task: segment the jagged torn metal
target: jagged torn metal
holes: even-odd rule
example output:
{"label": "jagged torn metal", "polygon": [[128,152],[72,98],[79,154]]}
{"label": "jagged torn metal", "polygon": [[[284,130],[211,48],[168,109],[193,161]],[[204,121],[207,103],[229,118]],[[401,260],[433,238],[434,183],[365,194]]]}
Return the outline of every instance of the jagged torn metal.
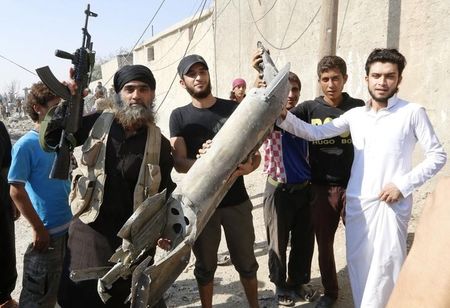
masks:
{"label": "jagged torn metal", "polygon": [[[148,200],[131,216],[118,235],[124,239],[122,245],[110,259],[117,264],[98,281],[98,292],[105,302],[109,296],[107,292],[118,278],[133,275],[131,293],[131,307],[151,307],[159,301],[163,294],[177,278],[189,262],[191,247],[220,202],[236,179],[232,174],[241,163],[259,147],[272,128],[286,102],[290,86],[288,80],[290,65],[286,64],[268,83],[268,88],[252,88],[214,138],[212,143],[206,154],[199,158],[184,177],[182,181],[164,204],[164,193],[156,195]],[[155,248],[157,239],[161,237],[171,240],[172,248],[153,264],[149,265],[152,261],[150,256]],[[270,68],[273,72],[272,64],[266,64],[265,69]]]}

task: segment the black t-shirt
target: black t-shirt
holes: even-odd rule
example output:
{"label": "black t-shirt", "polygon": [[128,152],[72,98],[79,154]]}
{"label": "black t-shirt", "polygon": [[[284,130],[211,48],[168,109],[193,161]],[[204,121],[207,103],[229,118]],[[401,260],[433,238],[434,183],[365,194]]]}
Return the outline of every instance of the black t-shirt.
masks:
{"label": "black t-shirt", "polygon": [[[192,103],[175,109],[171,114],[170,119],[170,133],[171,137],[182,137],[186,143],[187,153],[187,158],[192,159],[196,159],[196,155],[204,142],[214,137],[230,116],[238,105],[233,101],[217,98],[215,104],[209,108],[196,108]],[[233,185],[219,205],[219,207],[237,205],[249,199],[244,183],[243,177],[241,175]]]}
{"label": "black t-shirt", "polygon": [[[309,157],[310,161],[313,183],[331,185],[338,185],[346,187],[349,179],[354,153],[350,132],[335,137],[316,141],[309,142],[309,149],[310,153]],[[347,111],[355,107],[364,106],[364,101],[350,97],[347,93],[343,93],[343,102],[337,107],[333,107],[327,104],[322,96],[318,97],[314,100],[303,102],[292,109],[291,112],[306,122],[316,125],[322,125],[341,115]]]}
{"label": "black t-shirt", "polygon": [[[12,148],[10,138],[6,128],[4,124],[0,120],[0,170],[5,168],[9,168],[11,161],[11,150]],[[8,208],[10,205],[9,186],[6,178],[0,173],[0,213],[2,213],[6,210],[10,210]]]}

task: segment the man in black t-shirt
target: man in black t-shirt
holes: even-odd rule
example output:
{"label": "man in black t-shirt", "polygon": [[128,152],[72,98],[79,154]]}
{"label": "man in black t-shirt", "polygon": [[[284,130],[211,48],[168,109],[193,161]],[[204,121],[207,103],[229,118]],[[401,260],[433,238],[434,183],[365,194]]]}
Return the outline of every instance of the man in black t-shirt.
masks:
{"label": "man in black t-shirt", "polygon": [[[319,252],[319,264],[324,292],[316,307],[323,308],[332,306],[338,297],[338,285],[333,248],[335,234],[341,215],[344,219],[345,194],[354,154],[350,133],[348,132],[339,136],[309,143],[309,155],[312,177],[312,198],[311,203],[312,219]],[[352,98],[342,90],[348,78],[345,60],[337,56],[325,56],[317,65],[318,82],[324,95],[298,105],[290,111],[303,120],[314,125],[322,125],[338,117],[349,109],[365,105],[362,100]]]}
{"label": "man in black t-shirt", "polygon": [[[248,174],[257,168],[260,162],[259,153],[255,153],[246,163],[240,165],[234,174],[239,176],[212,216],[194,244],[193,251],[196,257],[196,261],[194,273],[198,284],[202,307],[212,307],[213,283],[214,274],[217,266],[217,252],[221,237],[221,225],[224,229],[228,248],[233,263],[240,276],[250,307],[258,307],[256,274],[258,266],[253,249],[255,238],[252,219],[252,206],[245,188],[242,175]],[[208,65],[202,57],[197,55],[189,55],[182,59],[178,66],[181,86],[191,95],[192,103],[176,109],[172,113],[170,117],[170,141],[172,146],[175,169],[181,173],[186,173],[195,162],[198,151],[206,141],[212,139],[233,112],[237,105],[233,102],[214,97],[211,92],[211,86]]]}

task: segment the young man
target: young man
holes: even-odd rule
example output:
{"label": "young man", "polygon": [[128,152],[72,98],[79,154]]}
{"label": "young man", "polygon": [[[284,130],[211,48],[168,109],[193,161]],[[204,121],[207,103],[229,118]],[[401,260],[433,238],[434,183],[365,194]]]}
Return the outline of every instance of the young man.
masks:
{"label": "young man", "polygon": [[68,203],[68,196],[70,188],[70,184],[68,180],[49,179],[49,175],[55,154],[45,152],[40,148],[38,131],[46,113],[49,108],[56,105],[60,102],[60,98],[54,95],[41,81],[31,87],[26,106],[26,111],[35,124],[35,128],[24,135],[14,144],[12,152],[12,161],[8,176],[11,197],[16,206],[31,225],[33,232],[33,241],[28,247],[24,256],[24,264],[22,290],[20,297],[20,306],[29,307],[35,306],[48,307],[55,307],[66,246],[67,232],[72,215]]}
{"label": "young man", "polygon": [[106,88],[101,84],[103,83],[99,81],[96,86],[94,94],[97,97],[95,98],[103,97],[107,97],[108,93]]}
{"label": "young man", "polygon": [[[123,102],[123,107],[113,113],[113,120],[105,133],[108,137],[100,141],[105,150],[103,156],[99,154],[96,161],[89,163],[89,151],[83,152],[80,167],[87,165],[96,167],[90,172],[100,172],[107,175],[106,179],[100,176],[95,189],[86,206],[69,225],[68,256],[62,279],[58,303],[63,307],[130,307],[125,301],[130,293],[131,278],[117,280],[108,292],[112,297],[104,304],[97,293],[97,279],[73,282],[70,278],[70,271],[74,270],[82,273],[96,268],[114,265],[108,261],[117,248],[122,244],[122,239],[116,235],[140,203],[143,199],[167,188],[168,196],[175,187],[170,175],[173,165],[169,141],[162,135],[154,123],[153,102],[155,95],[156,82],[150,69],[141,65],[127,65],[118,70],[114,77],[115,90]],[[79,146],[92,137],[95,124],[106,120],[101,113],[94,113],[84,117],[81,129],[74,135]],[[141,169],[147,170],[149,162],[145,162],[146,153],[150,153],[154,149],[159,149],[159,160],[152,169],[157,172],[150,174],[154,180],[152,186],[142,190],[135,189],[140,183]],[[61,132],[60,128],[46,134],[46,142],[51,145],[57,143]],[[71,202],[72,209],[76,210],[76,202]],[[159,307],[165,307],[164,301],[160,301]],[[90,147],[82,147],[86,150]]]}
{"label": "young man", "polygon": [[[366,80],[371,98],[365,106],[352,109],[333,121],[320,126],[310,125],[298,119],[288,112],[281,115],[284,121],[279,121],[279,126],[298,136],[311,140],[320,140],[351,131],[355,155],[346,194],[346,236],[347,260],[355,307],[385,307],[391,293],[406,255],[407,228],[412,208],[412,191],[439,171],[446,162],[446,155],[435,134],[424,108],[416,104],[405,101],[396,96],[406,61],[403,55],[395,49],[375,49],[369,56],[366,62]],[[412,166],[412,153],[417,140],[422,145],[425,155],[425,160],[415,167]]]}
{"label": "young man", "polygon": [[244,79],[240,78],[237,78],[233,80],[232,85],[232,89],[230,93],[230,100],[234,101],[238,103],[243,102],[241,101],[245,98],[246,92],[246,83]]}
{"label": "young man", "polygon": [[11,161],[11,141],[5,125],[0,120],[0,252],[0,264],[2,264],[2,273],[0,276],[0,308],[18,308],[18,303],[11,298],[11,294],[15,287],[17,276],[16,265],[15,242],[14,221],[19,217],[20,213],[16,210],[15,206],[11,201],[9,193],[9,186],[7,180],[7,176]]}
{"label": "young man", "polygon": [[[306,141],[291,134],[275,126],[273,131],[264,142],[264,172],[268,175],[264,195],[264,216],[268,246],[268,263],[270,280],[275,284],[278,305],[291,306],[295,305],[293,291],[304,299],[313,299],[314,291],[310,290],[304,285],[310,281],[311,263],[314,247],[314,237],[310,209],[310,188],[311,172],[308,157],[308,145]],[[287,100],[287,109],[290,110],[297,105],[300,96],[301,86],[300,80],[296,74],[289,72],[289,81],[291,88]],[[289,239],[291,248],[289,255],[289,262],[286,268],[286,255]]]}
{"label": "young man", "polygon": [[[341,216],[343,216],[345,204],[345,191],[350,174],[351,165],[353,160],[353,148],[351,142],[351,137],[349,133],[345,133],[340,136],[324,140],[309,143],[309,162],[311,169],[311,208],[313,225],[318,245],[319,257],[319,264],[324,290],[324,294],[315,307],[322,308],[331,307],[338,297],[338,285],[333,247],[335,234]],[[365,105],[362,100],[352,98],[342,90],[348,78],[346,64],[342,58],[335,56],[324,56],[317,65],[317,71],[318,79],[323,95],[318,97],[314,100],[304,102],[289,111],[299,118],[314,125],[320,125],[328,122],[352,108]],[[254,55],[253,64],[255,68],[262,59],[259,52]]]}
{"label": "young man", "polygon": [[[255,155],[246,163],[241,165],[234,175],[240,175],[220,204],[194,244],[193,251],[196,257],[196,261],[194,274],[197,280],[202,306],[207,308],[212,307],[213,287],[214,274],[217,266],[217,252],[221,237],[221,225],[224,229],[232,262],[239,273],[250,307],[258,307],[256,274],[258,266],[253,249],[255,238],[252,219],[252,206],[245,188],[242,175],[250,173],[257,168],[260,162],[260,155]],[[186,173],[195,162],[198,151],[206,141],[214,137],[237,106],[234,102],[217,98],[212,95],[210,77],[207,63],[200,55],[189,55],[182,59],[178,66],[181,86],[190,94],[192,102],[173,111],[170,117],[170,126],[171,142],[175,163],[175,169],[181,173]]]}
{"label": "young man", "polygon": [[[335,234],[341,216],[344,220],[345,193],[353,160],[353,148],[350,133],[346,132],[339,136],[309,143],[309,159],[311,167],[312,184],[311,189],[311,203],[312,219],[318,247],[319,265],[324,293],[315,307],[322,308],[331,307],[338,297],[338,285],[333,247]],[[318,82],[324,95],[310,101],[306,101],[290,111],[301,119],[314,125],[322,125],[341,115],[350,109],[364,105],[364,101],[350,97],[343,89],[348,77],[346,63],[340,56],[326,56],[319,61],[317,68]]]}

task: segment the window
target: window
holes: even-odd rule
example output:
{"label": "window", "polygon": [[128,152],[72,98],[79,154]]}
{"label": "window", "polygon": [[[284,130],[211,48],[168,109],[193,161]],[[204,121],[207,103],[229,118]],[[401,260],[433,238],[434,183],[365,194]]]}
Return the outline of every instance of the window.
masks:
{"label": "window", "polygon": [[188,39],[190,42],[193,38],[193,33],[194,35],[193,30],[193,26],[191,25],[188,29]]}
{"label": "window", "polygon": [[147,60],[148,62],[153,61],[155,57],[154,56],[154,47],[152,46],[148,47],[147,48]]}

